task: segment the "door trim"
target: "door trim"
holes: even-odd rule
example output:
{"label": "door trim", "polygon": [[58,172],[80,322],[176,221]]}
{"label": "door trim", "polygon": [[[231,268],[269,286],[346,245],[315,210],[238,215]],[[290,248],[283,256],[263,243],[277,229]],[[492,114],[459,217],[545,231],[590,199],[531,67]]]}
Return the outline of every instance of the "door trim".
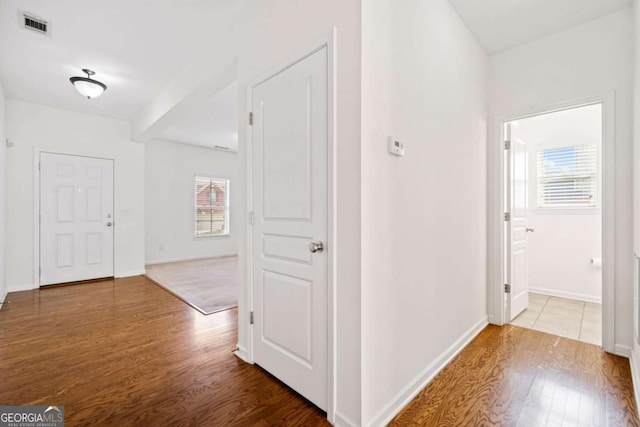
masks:
{"label": "door trim", "polygon": [[548,113],[556,112],[594,104],[602,104],[602,159],[601,163],[602,181],[601,209],[602,217],[602,306],[603,310],[602,327],[602,349],[615,354],[615,176],[615,91],[603,94],[539,107],[534,107],[523,111],[492,118],[489,123],[488,172],[488,232],[487,307],[489,322],[498,325],[507,323],[505,310],[503,306],[505,275],[505,266],[503,254],[505,250],[504,212],[507,212],[504,200],[504,123]]}
{"label": "door trim", "polygon": [[[327,123],[328,128],[327,187],[327,245],[328,249],[327,254],[327,334],[327,419],[333,424],[335,420],[336,401],[336,361],[337,357],[336,348],[336,279],[337,239],[335,223],[336,215],[336,127],[336,58],[337,30],[334,26],[330,31],[326,33],[314,43],[283,60],[279,64],[257,78],[247,85],[246,116],[252,111],[253,92],[255,87],[279,73],[287,69],[321,49],[327,48],[327,102],[328,106]],[[253,291],[253,228],[247,221],[246,230],[246,261],[245,275],[247,279],[245,285],[249,312],[254,310]],[[252,185],[253,149],[253,138],[252,127],[247,122],[246,187],[247,214],[253,211],[253,189]],[[253,344],[254,334],[253,325],[249,325],[248,317],[239,321],[248,324],[248,330],[246,355],[241,356],[249,363],[254,364],[254,353]]]}
{"label": "door trim", "polygon": [[[112,158],[66,152],[53,149],[46,149],[34,148],[34,161],[33,165],[34,177],[34,182],[33,201],[34,205],[33,218],[33,246],[34,250],[33,255],[33,285],[32,289],[40,289],[40,222],[39,218],[40,214],[40,170],[39,166],[41,153],[46,153],[71,156],[109,160],[113,162],[113,198],[114,206],[113,219],[114,225],[117,221],[115,209],[116,195],[116,160]],[[113,251],[113,275],[116,276],[116,232],[114,228]]]}

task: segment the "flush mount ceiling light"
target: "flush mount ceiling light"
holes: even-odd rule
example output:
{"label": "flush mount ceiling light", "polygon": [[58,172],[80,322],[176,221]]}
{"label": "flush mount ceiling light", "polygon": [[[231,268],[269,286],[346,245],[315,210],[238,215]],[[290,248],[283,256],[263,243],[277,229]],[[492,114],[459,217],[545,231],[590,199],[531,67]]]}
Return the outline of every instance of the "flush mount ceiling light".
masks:
{"label": "flush mount ceiling light", "polygon": [[106,85],[98,81],[91,78],[91,76],[95,75],[94,71],[87,69],[82,69],[83,72],[87,74],[87,77],[71,77],[70,81],[74,86],[78,92],[89,99],[98,97],[107,89]]}

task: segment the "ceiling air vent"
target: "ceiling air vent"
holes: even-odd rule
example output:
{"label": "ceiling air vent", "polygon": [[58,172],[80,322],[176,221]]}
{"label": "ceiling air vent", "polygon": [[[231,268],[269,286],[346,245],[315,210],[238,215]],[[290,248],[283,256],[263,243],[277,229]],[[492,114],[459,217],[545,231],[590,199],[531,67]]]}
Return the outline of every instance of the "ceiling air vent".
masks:
{"label": "ceiling air vent", "polygon": [[21,15],[22,20],[22,24],[24,28],[30,29],[39,33],[47,35],[49,30],[49,25],[48,21],[33,14],[26,12],[22,12]]}

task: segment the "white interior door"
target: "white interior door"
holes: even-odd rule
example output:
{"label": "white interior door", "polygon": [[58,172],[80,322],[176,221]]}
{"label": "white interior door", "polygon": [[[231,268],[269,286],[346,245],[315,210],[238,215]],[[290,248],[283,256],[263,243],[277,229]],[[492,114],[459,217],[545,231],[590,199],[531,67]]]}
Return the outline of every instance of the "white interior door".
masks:
{"label": "white interior door", "polygon": [[254,326],[253,333],[254,361],[322,409],[327,409],[327,252],[327,220],[328,216],[327,173],[328,140],[327,49],[323,48],[310,55],[256,86],[252,93],[253,126],[252,133],[252,199],[254,222],[252,235],[253,295]]}
{"label": "white interior door", "polygon": [[508,179],[509,191],[507,191],[510,220],[506,223],[507,233],[507,277],[509,281],[510,289],[508,296],[509,320],[513,320],[518,315],[528,306],[528,257],[527,234],[527,204],[528,158],[526,142],[512,136],[509,128],[508,133],[510,142],[510,149],[506,155],[509,174]]}
{"label": "white interior door", "polygon": [[40,156],[40,286],[45,285],[85,280],[113,276],[114,271],[113,260],[113,160],[47,153],[42,152]]}

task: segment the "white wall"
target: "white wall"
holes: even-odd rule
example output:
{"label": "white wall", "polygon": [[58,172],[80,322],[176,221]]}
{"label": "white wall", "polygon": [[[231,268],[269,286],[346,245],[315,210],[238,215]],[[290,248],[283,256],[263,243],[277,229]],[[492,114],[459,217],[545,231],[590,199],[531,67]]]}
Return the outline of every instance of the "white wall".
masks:
{"label": "white wall", "polygon": [[[451,355],[486,324],[486,178],[487,56],[446,0],[363,1],[362,138],[362,349],[363,425],[384,425]],[[406,156],[397,158],[387,153],[387,135],[393,135],[406,144]]]}
{"label": "white wall", "polygon": [[[636,255],[640,255],[640,0],[634,0],[633,11],[634,41],[634,63],[633,67],[634,79],[634,97],[633,101],[634,107],[634,138],[634,153],[633,157],[634,161],[634,172],[633,176],[634,196],[634,251]],[[633,340],[631,360],[631,366],[635,391],[636,404],[640,407],[640,343],[633,329],[631,329]],[[634,305],[637,311],[640,307],[640,285],[637,270],[634,276],[635,280]],[[638,268],[638,260],[634,260],[634,269]],[[633,321],[638,322],[638,317],[634,317]]]}
{"label": "white wall", "polygon": [[49,150],[62,153],[111,158],[115,160],[115,276],[120,277],[142,274],[144,270],[144,145],[130,141],[130,125],[126,122],[94,116],[13,100],[8,100],[7,105],[7,135],[15,145],[7,151],[7,212],[6,249],[7,282],[9,291],[29,289],[34,287],[34,178],[34,149]]}
{"label": "white wall", "polygon": [[491,56],[490,89],[490,116],[494,119],[505,115],[520,113],[532,108],[540,108],[560,102],[603,94],[616,91],[615,191],[615,344],[627,348],[631,345],[632,255],[632,102],[632,12],[628,9]]}
{"label": "white wall", "polygon": [[[257,0],[250,3],[239,19],[236,37],[241,42],[238,56],[239,116],[239,149],[245,162],[248,107],[246,87],[259,77],[279,66],[286,65],[293,55],[314,45],[335,26],[337,34],[336,93],[336,156],[334,164],[338,184],[335,189],[336,208],[335,217],[336,239],[332,250],[338,260],[331,274],[336,278],[335,317],[337,335],[333,343],[337,358],[335,384],[336,425],[361,425],[360,323],[360,109],[360,69],[361,49],[360,42],[361,0],[325,0],[303,1],[286,0],[275,2],[268,0]],[[243,287],[239,296],[239,346],[245,348],[248,341],[248,296]],[[245,234],[241,239],[240,255],[244,251]]]}
{"label": "white wall", "polygon": [[640,256],[640,0],[634,0],[633,8],[634,46],[633,83],[633,119],[633,139],[634,153],[633,157],[634,161],[633,165],[634,209],[634,241],[633,248],[636,255]]}
{"label": "white wall", "polygon": [[7,289],[5,273],[5,217],[6,205],[5,201],[6,197],[5,183],[6,183],[5,141],[6,137],[6,101],[3,87],[0,82],[0,309],[7,293]]}
{"label": "white wall", "polygon": [[[245,196],[245,192],[238,180],[240,162],[238,154],[159,140],[153,140],[145,144],[145,264],[232,255],[238,255],[238,237],[240,229],[244,226],[243,215],[238,207]],[[230,179],[230,199],[231,205],[230,236],[202,237],[194,238],[194,179],[195,175]]]}
{"label": "white wall", "polygon": [[596,208],[582,209],[537,209],[537,155],[539,150],[581,144],[595,144],[600,152],[602,137],[602,109],[600,104],[552,113],[516,121],[512,125],[512,137],[525,141],[527,145],[529,165],[528,176],[528,226],[536,231],[528,234],[528,274],[530,291],[549,295],[600,303],[602,294],[601,281],[602,269],[592,265],[591,258],[602,258],[601,217],[600,200]]}

